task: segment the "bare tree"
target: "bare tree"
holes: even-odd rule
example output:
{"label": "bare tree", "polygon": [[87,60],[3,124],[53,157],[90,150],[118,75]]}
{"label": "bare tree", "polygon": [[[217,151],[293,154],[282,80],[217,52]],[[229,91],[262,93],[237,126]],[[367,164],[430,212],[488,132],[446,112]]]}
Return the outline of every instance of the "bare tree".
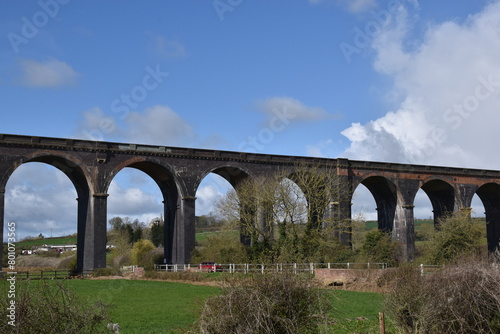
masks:
{"label": "bare tree", "polygon": [[342,183],[337,174],[336,168],[326,166],[296,165],[290,168],[281,170],[275,174],[258,179],[248,179],[240,183],[235,190],[229,192],[217,205],[219,214],[232,224],[234,228],[240,227],[244,241],[246,235],[251,241],[251,246],[258,252],[274,259],[293,258],[302,257],[304,261],[326,245],[322,240],[337,238],[341,235],[350,232],[350,211],[341,213],[339,204],[350,198],[348,185]]}

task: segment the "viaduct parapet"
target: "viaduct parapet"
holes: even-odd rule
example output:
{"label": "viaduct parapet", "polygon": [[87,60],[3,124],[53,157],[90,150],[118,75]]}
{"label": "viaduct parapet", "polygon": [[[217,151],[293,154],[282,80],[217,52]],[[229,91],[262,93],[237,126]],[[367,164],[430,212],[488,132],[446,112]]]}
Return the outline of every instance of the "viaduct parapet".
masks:
{"label": "viaduct parapet", "polygon": [[[326,167],[338,176],[350,191],[346,198],[332,198],[332,210],[340,219],[350,219],[352,195],[359,184],[365,185],[374,197],[377,207],[379,229],[392,232],[392,237],[401,242],[406,260],[412,260],[415,252],[413,203],[418,190],[422,189],[428,196],[432,205],[435,220],[446,213],[470,209],[473,196],[477,194],[484,205],[487,224],[488,250],[495,250],[500,239],[500,171],[350,160],[262,154],[226,151],[70,139],[0,134],[0,235],[3,241],[5,200],[5,187],[13,172],[24,163],[39,162],[54,166],[66,174],[73,184],[77,193],[77,264],[80,271],[86,272],[105,267],[108,189],[113,178],[124,168],[128,167],[140,170],[150,176],[158,186],[163,196],[165,225],[165,262],[170,263],[188,263],[195,244],[195,217],[196,191],[202,180],[210,173],[219,174],[235,188],[243,179],[266,177],[285,168],[291,169],[300,164],[314,165]],[[343,235],[342,240],[348,244],[349,236]]]}

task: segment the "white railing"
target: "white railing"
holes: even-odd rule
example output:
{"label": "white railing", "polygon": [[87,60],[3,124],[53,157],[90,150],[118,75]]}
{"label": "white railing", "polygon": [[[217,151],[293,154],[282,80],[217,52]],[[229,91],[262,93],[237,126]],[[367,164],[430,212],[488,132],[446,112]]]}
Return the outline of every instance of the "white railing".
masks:
{"label": "white railing", "polygon": [[138,267],[133,265],[131,266],[122,266],[120,269],[121,272],[123,273],[134,272],[135,267]]}
{"label": "white railing", "polygon": [[445,266],[443,265],[428,265],[420,264],[420,266],[419,267],[421,276],[422,276],[427,273],[431,273],[441,269]]}
{"label": "white railing", "polygon": [[[264,264],[215,264],[222,269],[217,271],[220,271],[230,273],[242,273],[259,272],[263,274],[270,272],[308,272],[314,275],[314,270],[323,268],[328,269],[387,269],[387,263],[292,263]],[[167,271],[171,272],[190,271],[202,271],[197,265],[183,264],[161,264],[155,266],[156,271]]]}

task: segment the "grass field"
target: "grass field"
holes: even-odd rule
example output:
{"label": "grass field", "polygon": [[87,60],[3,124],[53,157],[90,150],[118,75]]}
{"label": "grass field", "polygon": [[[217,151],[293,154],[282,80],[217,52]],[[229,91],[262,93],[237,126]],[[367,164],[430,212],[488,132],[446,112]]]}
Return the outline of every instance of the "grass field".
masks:
{"label": "grass field", "polygon": [[76,244],[77,240],[76,236],[66,236],[62,237],[46,238],[40,239],[36,239],[30,240],[20,241],[16,243],[16,248],[21,249],[29,249],[33,246],[40,246],[44,244],[53,245],[61,245]]}
{"label": "grass field", "polygon": [[[179,333],[178,329],[188,329],[196,320],[204,300],[219,293],[220,289],[216,287],[194,285],[183,283],[135,280],[118,280],[68,280],[63,283],[79,297],[87,301],[100,300],[112,306],[110,310],[111,320],[121,326],[121,333],[125,334],[130,333]],[[331,326],[332,333],[378,333],[378,313],[381,309],[383,298],[382,294],[344,291],[330,291],[332,301],[336,309],[331,315],[337,320]],[[35,281],[30,284],[40,284],[40,281]],[[394,333],[390,326],[388,333]],[[49,284],[56,284],[53,280]],[[355,319],[363,316],[361,320]],[[0,284],[6,284],[3,280]]]}
{"label": "grass field", "polygon": [[[379,314],[383,309],[383,303],[384,295],[377,293],[361,292],[357,292],[341,290],[332,291],[332,300],[335,310],[331,316],[336,319],[336,323],[332,327],[332,333],[343,333],[347,334],[354,333],[379,333],[379,322],[378,318]],[[396,330],[390,321],[386,316],[386,333],[396,333]]]}

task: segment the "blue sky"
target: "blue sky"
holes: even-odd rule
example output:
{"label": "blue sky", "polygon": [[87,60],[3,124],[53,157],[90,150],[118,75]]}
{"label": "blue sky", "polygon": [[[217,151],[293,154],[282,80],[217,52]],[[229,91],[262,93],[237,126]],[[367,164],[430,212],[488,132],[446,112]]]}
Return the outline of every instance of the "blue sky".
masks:
{"label": "blue sky", "polygon": [[[146,1],[110,1],[43,0],[7,3],[0,13],[0,133],[61,137],[246,151],[263,153],[331,157],[497,169],[500,158],[490,154],[498,151],[495,139],[500,101],[500,2],[483,0],[436,1],[422,0],[294,0]],[[5,220],[19,222],[20,235],[59,234],[76,231],[76,193],[65,176],[46,166],[32,164],[20,167],[8,183]],[[154,183],[139,172],[124,170],[110,188],[109,216],[128,216],[146,221],[161,212],[159,192]],[[198,214],[207,213],[228,187],[219,180],[211,176],[199,187]],[[361,191],[354,211],[371,218],[374,202]],[[420,196],[416,211],[423,219],[431,215],[427,199]]]}

